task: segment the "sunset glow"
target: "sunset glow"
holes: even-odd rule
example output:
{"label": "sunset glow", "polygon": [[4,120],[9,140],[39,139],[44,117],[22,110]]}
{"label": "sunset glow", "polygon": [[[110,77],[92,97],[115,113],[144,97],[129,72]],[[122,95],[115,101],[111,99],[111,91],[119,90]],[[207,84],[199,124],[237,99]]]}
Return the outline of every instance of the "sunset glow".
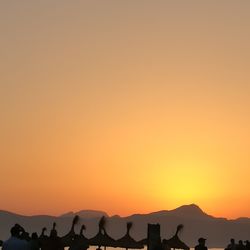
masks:
{"label": "sunset glow", "polygon": [[216,216],[233,218],[250,215],[250,70],[250,28],[250,1],[213,0],[205,1],[174,1],[156,0],[122,1],[110,0],[106,1],[22,0],[0,2],[1,55],[0,60],[0,154],[1,178],[0,185],[1,209],[24,214],[58,214],[85,209],[103,210],[111,215],[116,214],[125,215],[173,209],[181,205],[195,203],[207,213]]}

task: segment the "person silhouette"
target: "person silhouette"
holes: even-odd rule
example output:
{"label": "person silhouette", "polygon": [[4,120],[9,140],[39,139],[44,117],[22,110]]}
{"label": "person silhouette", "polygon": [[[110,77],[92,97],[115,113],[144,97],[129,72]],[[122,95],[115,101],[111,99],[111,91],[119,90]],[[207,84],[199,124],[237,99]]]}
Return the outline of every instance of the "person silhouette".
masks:
{"label": "person silhouette", "polygon": [[234,239],[233,238],[230,240],[230,244],[226,247],[226,250],[236,250],[237,246]]}
{"label": "person silhouette", "polygon": [[207,247],[205,245],[206,239],[205,239],[201,237],[201,238],[198,239],[198,243],[199,243],[196,247],[195,245],[195,250],[207,250]]}
{"label": "person silhouette", "polygon": [[3,243],[2,250],[27,250],[27,242],[24,240],[20,239],[20,229],[19,225],[16,224],[15,226],[11,228],[10,233],[11,233],[11,237]]}
{"label": "person silhouette", "polygon": [[247,239],[245,242],[245,246],[246,250],[250,250],[250,243]]}
{"label": "person silhouette", "polygon": [[246,250],[246,247],[244,245],[242,240],[239,240],[239,242],[236,248],[236,250]]}
{"label": "person silhouette", "polygon": [[32,233],[31,239],[28,243],[28,249],[31,250],[39,250],[40,248],[40,246],[38,237],[37,233]]}

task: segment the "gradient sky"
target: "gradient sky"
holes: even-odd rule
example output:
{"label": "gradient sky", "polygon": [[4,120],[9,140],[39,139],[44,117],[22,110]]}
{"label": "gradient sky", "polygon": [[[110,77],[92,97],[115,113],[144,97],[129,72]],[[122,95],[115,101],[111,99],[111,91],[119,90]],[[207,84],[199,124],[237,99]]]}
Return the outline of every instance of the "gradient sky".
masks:
{"label": "gradient sky", "polygon": [[127,215],[133,213],[144,213],[165,209],[172,209],[182,204],[196,203],[209,214],[231,218],[250,216],[250,28],[250,0],[188,0],[98,0],[81,1],[55,0],[1,0],[0,5],[0,156],[1,178],[0,185],[1,209],[27,214],[60,214],[71,210],[92,209],[104,210],[110,214]]}

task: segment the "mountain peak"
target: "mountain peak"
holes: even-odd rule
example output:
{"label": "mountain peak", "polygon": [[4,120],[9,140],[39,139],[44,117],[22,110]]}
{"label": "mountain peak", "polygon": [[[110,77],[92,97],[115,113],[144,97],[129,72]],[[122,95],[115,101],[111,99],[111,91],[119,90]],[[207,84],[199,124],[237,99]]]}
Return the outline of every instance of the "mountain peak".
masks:
{"label": "mountain peak", "polygon": [[[148,215],[160,217],[165,216],[172,216],[179,217],[197,219],[195,218],[199,219],[203,218],[204,219],[211,218],[212,216],[206,214],[198,205],[194,204],[189,204],[191,205],[184,205],[179,207],[172,210],[163,210],[155,212],[153,212],[149,214]],[[142,214],[141,216],[143,216]]]}
{"label": "mountain peak", "polygon": [[177,214],[175,215],[179,215],[192,216],[190,217],[195,216],[205,216],[203,215],[207,216],[207,214],[203,212],[203,211],[200,207],[195,204],[191,204],[189,205],[184,205],[177,208],[171,211],[171,212]]}
{"label": "mountain peak", "polygon": [[182,209],[187,211],[188,209],[189,211],[202,212],[203,213],[202,209],[197,205],[193,203],[194,204],[184,205],[183,205],[175,209],[180,209],[178,210]]}

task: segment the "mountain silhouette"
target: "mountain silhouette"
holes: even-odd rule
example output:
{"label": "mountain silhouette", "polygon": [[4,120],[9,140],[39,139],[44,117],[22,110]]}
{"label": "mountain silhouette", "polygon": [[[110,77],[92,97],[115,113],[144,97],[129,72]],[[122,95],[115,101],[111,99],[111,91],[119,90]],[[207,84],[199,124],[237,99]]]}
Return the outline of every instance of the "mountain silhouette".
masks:
{"label": "mountain silhouette", "polygon": [[241,218],[234,220],[229,220],[225,218],[217,218],[207,214],[195,204],[181,206],[173,210],[164,210],[147,214],[134,214],[130,216],[124,217],[117,215],[108,217],[108,216],[105,212],[92,210],[82,210],[78,212],[69,212],[57,217],[45,215],[29,216],[20,215],[6,211],[0,211],[0,240],[4,240],[8,238],[10,228],[16,223],[22,224],[28,232],[36,232],[40,233],[43,227],[47,227],[48,231],[52,228],[53,222],[56,222],[59,235],[65,235],[70,229],[73,215],[79,215],[81,219],[79,224],[76,227],[76,232],[80,231],[80,228],[83,223],[86,227],[85,235],[89,238],[93,237],[98,232],[98,220],[103,215],[107,217],[107,227],[106,229],[109,235],[116,239],[120,238],[126,234],[126,222],[133,222],[133,227],[131,231],[131,236],[137,240],[145,239],[147,235],[147,223],[159,223],[161,226],[161,233],[162,239],[168,239],[174,235],[176,230],[176,226],[180,224],[184,224],[184,229],[180,234],[181,239],[190,246],[194,246],[197,242],[197,240],[200,236],[207,238],[207,245],[210,247],[225,247],[231,237],[232,238],[246,240],[250,238],[250,218]]}
{"label": "mountain silhouette", "polygon": [[108,217],[108,214],[106,212],[94,210],[83,210],[76,212],[71,212],[73,211],[64,214],[59,217],[73,217],[77,215],[82,218],[86,218],[84,219],[90,218],[88,219],[95,218],[99,218],[103,216]]}
{"label": "mountain silhouette", "polygon": [[192,217],[196,218],[200,217],[201,218],[205,218],[209,217],[209,218],[213,217],[208,215],[200,209],[200,207],[194,204],[190,204],[192,205],[184,205],[175,209],[171,210],[164,210],[151,213],[149,215],[160,217],[163,216],[174,216],[183,217],[181,216],[192,218]]}

